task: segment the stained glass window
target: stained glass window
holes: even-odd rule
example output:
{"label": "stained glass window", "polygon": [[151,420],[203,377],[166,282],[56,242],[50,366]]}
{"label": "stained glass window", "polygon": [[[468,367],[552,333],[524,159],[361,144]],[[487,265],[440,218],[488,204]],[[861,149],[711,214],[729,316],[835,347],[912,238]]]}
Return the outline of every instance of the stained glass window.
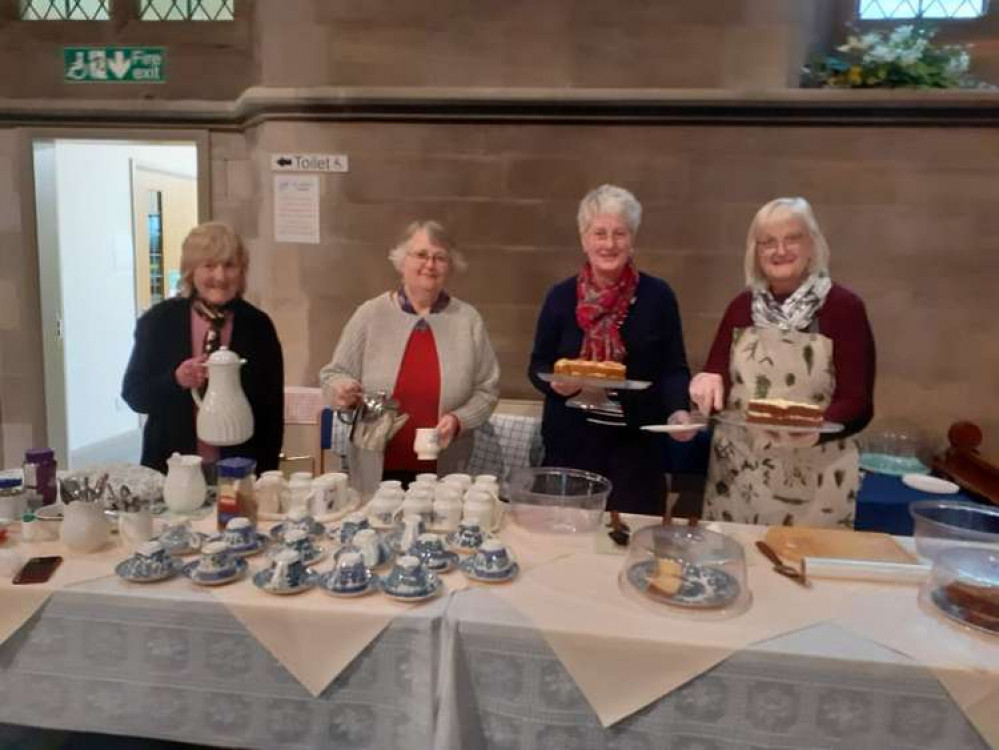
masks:
{"label": "stained glass window", "polygon": [[976,18],[985,14],[989,0],[858,0],[860,18],[864,20],[905,19],[927,18],[938,19],[951,19]]}
{"label": "stained glass window", "polygon": [[234,0],[140,0],[140,19],[146,21],[231,21],[234,17]]}
{"label": "stained glass window", "polygon": [[38,21],[50,20],[55,21],[102,21],[109,20],[111,0],[20,0],[20,19]]}

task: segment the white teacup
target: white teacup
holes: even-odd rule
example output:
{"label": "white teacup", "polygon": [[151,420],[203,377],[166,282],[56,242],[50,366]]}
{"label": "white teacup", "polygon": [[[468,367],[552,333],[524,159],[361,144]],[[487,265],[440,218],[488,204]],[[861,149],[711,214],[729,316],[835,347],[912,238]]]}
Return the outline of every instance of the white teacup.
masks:
{"label": "white teacup", "polygon": [[404,516],[411,515],[417,515],[422,518],[427,524],[432,520],[433,512],[433,494],[408,494],[404,499],[401,506],[401,511]]}
{"label": "white teacup", "polygon": [[396,490],[403,491],[403,483],[399,480],[381,480],[378,487],[379,491],[384,490]]}
{"label": "white teacup", "polygon": [[315,478],[312,482],[311,506],[314,515],[320,516],[344,508],[349,503],[348,484],[348,475],[341,472],[331,472]]}
{"label": "white teacup", "polygon": [[491,495],[481,492],[471,491],[465,495],[462,517],[462,521],[477,521],[482,529],[487,530],[492,529],[495,519],[495,501]]}
{"label": "white teacup", "polygon": [[432,485],[436,485],[438,478],[437,473],[421,473],[416,475],[415,479],[417,483],[428,483]]}
{"label": "white teacup", "polygon": [[461,473],[453,473],[445,476],[441,481],[445,483],[456,484],[461,487],[463,493],[465,491],[471,486],[473,481],[471,476],[469,474]]}
{"label": "white teacup", "polygon": [[121,538],[129,548],[136,549],[145,542],[149,541],[153,537],[154,531],[153,520],[151,512],[147,507],[140,510],[128,512],[118,511],[118,529]]}
{"label": "white teacup", "polygon": [[461,500],[457,494],[445,494],[436,498],[433,502],[433,525],[442,529],[450,531],[456,529],[462,517],[463,507]]}
{"label": "white teacup", "polygon": [[402,499],[386,494],[376,493],[370,502],[367,507],[368,517],[372,525],[382,528],[388,528],[394,525],[395,515],[402,503]]}
{"label": "white teacup", "polygon": [[438,458],[441,448],[439,435],[435,428],[416,428],[413,449],[419,460],[435,460]]}

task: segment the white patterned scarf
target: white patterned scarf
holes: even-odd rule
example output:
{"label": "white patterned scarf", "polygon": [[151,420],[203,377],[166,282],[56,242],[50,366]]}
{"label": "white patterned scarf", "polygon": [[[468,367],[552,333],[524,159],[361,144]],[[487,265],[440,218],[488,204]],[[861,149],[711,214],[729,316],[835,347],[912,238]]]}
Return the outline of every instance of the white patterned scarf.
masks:
{"label": "white patterned scarf", "polygon": [[761,328],[777,327],[783,330],[806,330],[811,324],[815,315],[824,303],[832,284],[827,272],[821,271],[810,275],[790,296],[781,303],[777,301],[768,288],[754,288],[752,292],[752,317],[754,325]]}

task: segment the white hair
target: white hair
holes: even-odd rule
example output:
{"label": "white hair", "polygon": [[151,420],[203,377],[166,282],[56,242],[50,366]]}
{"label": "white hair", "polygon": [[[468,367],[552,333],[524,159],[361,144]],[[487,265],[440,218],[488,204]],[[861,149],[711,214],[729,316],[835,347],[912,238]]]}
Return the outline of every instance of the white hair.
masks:
{"label": "white hair", "polygon": [[808,270],[810,274],[820,271],[828,272],[830,252],[827,241],[820,229],[812,209],[807,200],[801,197],[783,197],[772,200],[759,209],[751,222],[747,235],[744,266],[746,286],[763,290],[768,283],[763,275],[759,265],[757,254],[757,244],[761,234],[769,225],[783,218],[790,217],[800,220],[808,230],[812,243],[812,252]]}
{"label": "white hair", "polygon": [[451,236],[440,222],[425,219],[411,222],[403,231],[397,244],[388,252],[388,258],[395,268],[401,273],[410,242],[419,231],[425,230],[431,244],[447,253],[452,268],[459,272],[464,272],[467,268],[467,263],[462,253],[457,250]]}
{"label": "white hair", "polygon": [[642,213],[642,206],[631,192],[623,188],[605,183],[586,194],[580,203],[577,217],[578,229],[581,236],[585,233],[596,216],[603,214],[610,214],[620,217],[628,227],[633,235],[637,234],[641,221]]}

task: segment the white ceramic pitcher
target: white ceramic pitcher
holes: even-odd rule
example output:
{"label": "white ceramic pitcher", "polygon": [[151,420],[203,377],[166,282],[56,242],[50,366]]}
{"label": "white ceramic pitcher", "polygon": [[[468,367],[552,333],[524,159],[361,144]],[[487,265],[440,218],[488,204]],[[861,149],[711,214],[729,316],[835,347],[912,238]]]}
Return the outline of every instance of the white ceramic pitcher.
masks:
{"label": "white ceramic pitcher", "polygon": [[224,346],[209,356],[206,365],[208,369],[208,389],[202,398],[194,388],[190,392],[198,406],[197,425],[197,434],[200,440],[211,445],[222,446],[238,445],[247,441],[253,435],[254,421],[250,405],[241,387],[240,369],[246,361]]}
{"label": "white ceramic pitcher", "polygon": [[198,455],[182,455],[175,452],[167,459],[168,471],[163,488],[164,501],[171,511],[180,513],[191,512],[201,507],[205,503],[206,489],[206,484],[202,470],[202,457]]}

